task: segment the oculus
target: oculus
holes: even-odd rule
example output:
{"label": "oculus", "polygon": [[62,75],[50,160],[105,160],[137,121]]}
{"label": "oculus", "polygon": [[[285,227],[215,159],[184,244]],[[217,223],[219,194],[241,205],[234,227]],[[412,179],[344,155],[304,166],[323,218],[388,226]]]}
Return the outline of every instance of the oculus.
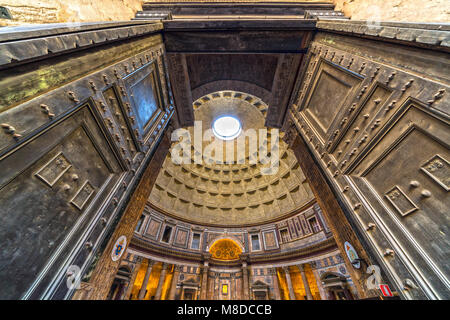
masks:
{"label": "oculus", "polygon": [[231,140],[237,137],[241,133],[242,129],[240,121],[236,118],[232,116],[221,116],[214,121],[212,126],[214,135],[218,138],[224,140]]}

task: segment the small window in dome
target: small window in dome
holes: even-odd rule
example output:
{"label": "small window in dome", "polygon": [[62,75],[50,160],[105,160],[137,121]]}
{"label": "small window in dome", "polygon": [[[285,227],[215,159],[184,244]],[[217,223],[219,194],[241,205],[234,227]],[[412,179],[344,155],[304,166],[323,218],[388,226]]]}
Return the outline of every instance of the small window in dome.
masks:
{"label": "small window in dome", "polygon": [[200,247],[200,234],[196,233],[194,233],[193,236],[191,244],[191,248],[194,249],[199,249]]}
{"label": "small window in dome", "polygon": [[252,249],[253,251],[257,251],[261,250],[260,246],[259,235],[255,234],[256,235],[251,235]]}

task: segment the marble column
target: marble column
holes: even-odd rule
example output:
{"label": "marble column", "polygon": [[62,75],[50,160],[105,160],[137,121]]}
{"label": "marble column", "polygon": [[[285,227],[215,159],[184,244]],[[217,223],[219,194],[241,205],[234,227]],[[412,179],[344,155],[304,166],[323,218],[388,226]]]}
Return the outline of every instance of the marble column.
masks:
{"label": "marble column", "polygon": [[136,277],[141,266],[142,262],[142,257],[137,257],[131,277],[125,292],[123,296],[122,300],[128,300],[130,299],[130,295],[132,291]]}
{"label": "marble column", "polygon": [[170,290],[169,296],[169,300],[175,300],[176,287],[177,285],[181,267],[177,265],[175,265],[174,268],[172,280]]}
{"label": "marble column", "polygon": [[304,268],[304,265],[298,265],[298,267],[300,271],[302,279],[304,285],[305,291],[307,298],[307,300],[314,300],[312,295],[308,281],[306,275]]}
{"label": "marble column", "polygon": [[214,300],[218,300],[219,298],[219,273],[216,272],[214,278],[213,292],[214,294]]}
{"label": "marble column", "polygon": [[232,300],[236,300],[236,277],[234,273],[232,274],[231,275],[231,286],[230,299]]}
{"label": "marble column", "polygon": [[289,292],[289,299],[292,300],[296,300],[295,294],[293,289],[292,282],[290,275],[289,267],[283,267],[283,269],[286,275],[287,284]]}
{"label": "marble column", "polygon": [[332,290],[329,289],[328,292],[328,300],[336,300],[335,294],[334,294]]}
{"label": "marble column", "polygon": [[153,267],[154,261],[148,260],[148,265],[144,278],[142,285],[139,292],[138,299],[138,300],[142,300],[145,298],[146,290],[151,272]]}
{"label": "marble column", "polygon": [[208,285],[208,268],[209,270],[208,262],[204,262],[204,264],[202,270],[202,279],[200,295],[200,300],[205,300],[207,299]]}
{"label": "marble column", "polygon": [[328,298],[325,290],[323,286],[321,281],[320,276],[316,268],[315,264],[312,264],[313,270],[312,270],[318,287],[320,296],[322,300],[327,300]]}
{"label": "marble column", "polygon": [[272,277],[273,286],[274,294],[274,299],[277,300],[281,300],[279,287],[278,280],[277,271],[276,267],[269,269],[269,273]]}
{"label": "marble column", "polygon": [[122,296],[125,290],[126,286],[125,282],[123,281],[121,281],[118,288],[116,296],[115,296],[114,300],[122,300]]}
{"label": "marble column", "polygon": [[243,262],[242,264],[243,282],[243,300],[249,300],[249,280],[248,267],[246,262]]}
{"label": "marble column", "polygon": [[343,288],[344,294],[347,300],[354,300],[352,295],[350,291],[347,287],[345,287]]}
{"label": "marble column", "polygon": [[165,263],[163,263],[161,272],[157,288],[155,296],[155,300],[159,300],[161,299],[162,289],[166,274],[168,265]]}
{"label": "marble column", "polygon": [[117,294],[120,288],[120,284],[116,286],[112,294],[111,295],[111,300],[118,300],[116,299],[117,295]]}

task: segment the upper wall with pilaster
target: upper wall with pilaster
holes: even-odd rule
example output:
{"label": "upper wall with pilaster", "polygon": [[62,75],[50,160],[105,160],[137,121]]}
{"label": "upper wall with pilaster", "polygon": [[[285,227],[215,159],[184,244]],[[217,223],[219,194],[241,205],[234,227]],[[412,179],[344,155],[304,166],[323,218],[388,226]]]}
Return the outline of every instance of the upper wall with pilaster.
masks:
{"label": "upper wall with pilaster", "polygon": [[[204,258],[204,254],[208,255],[211,247],[215,242],[221,239],[231,239],[239,246],[242,253],[248,255],[250,263],[265,263],[271,261],[282,261],[292,256],[309,259],[313,256],[336,249],[331,233],[322,215],[320,208],[316,203],[287,218],[271,223],[242,228],[224,228],[193,224],[185,221],[181,221],[167,216],[156,209],[148,206],[145,210],[140,222],[136,229],[134,237],[130,245],[132,251],[147,253],[155,256],[168,257],[182,261],[191,259],[193,263],[200,263]],[[220,263],[220,257],[216,257],[218,263],[232,264],[239,260],[239,256],[235,256],[236,261],[232,259],[228,261],[224,260]]]}

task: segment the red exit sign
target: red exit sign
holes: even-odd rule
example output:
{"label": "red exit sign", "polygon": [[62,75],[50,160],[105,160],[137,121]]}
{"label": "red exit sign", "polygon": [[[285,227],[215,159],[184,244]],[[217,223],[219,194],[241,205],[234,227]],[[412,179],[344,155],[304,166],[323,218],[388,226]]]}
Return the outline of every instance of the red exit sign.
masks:
{"label": "red exit sign", "polygon": [[393,296],[392,292],[387,284],[380,284],[379,287],[384,297],[393,297]]}

